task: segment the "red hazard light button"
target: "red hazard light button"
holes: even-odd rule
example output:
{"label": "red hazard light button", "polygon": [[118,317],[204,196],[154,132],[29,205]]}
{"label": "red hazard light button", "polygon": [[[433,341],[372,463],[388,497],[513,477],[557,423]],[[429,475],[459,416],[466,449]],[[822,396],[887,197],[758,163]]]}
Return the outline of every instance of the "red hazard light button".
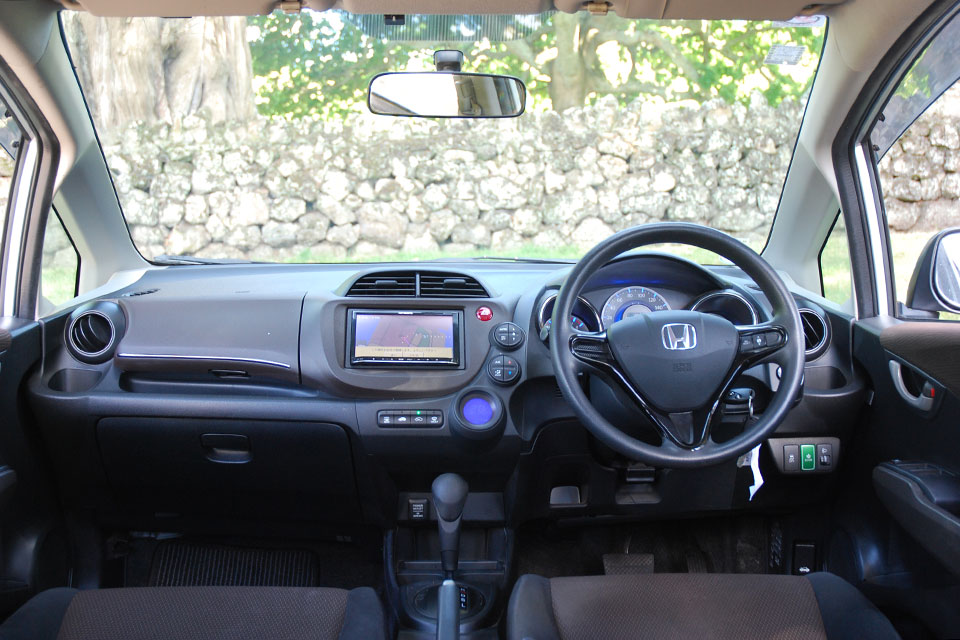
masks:
{"label": "red hazard light button", "polygon": [[493,316],[493,312],[490,308],[485,306],[477,307],[476,316],[480,321],[485,322],[492,320]]}

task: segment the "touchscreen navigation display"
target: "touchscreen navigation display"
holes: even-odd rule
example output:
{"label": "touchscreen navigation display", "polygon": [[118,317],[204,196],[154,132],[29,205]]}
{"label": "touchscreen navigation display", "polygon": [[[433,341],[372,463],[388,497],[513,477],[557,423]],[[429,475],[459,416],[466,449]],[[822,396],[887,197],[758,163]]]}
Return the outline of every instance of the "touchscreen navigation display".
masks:
{"label": "touchscreen navigation display", "polygon": [[436,364],[459,365],[459,313],[450,311],[380,311],[352,310],[350,314],[352,339],[350,355],[352,364]]}

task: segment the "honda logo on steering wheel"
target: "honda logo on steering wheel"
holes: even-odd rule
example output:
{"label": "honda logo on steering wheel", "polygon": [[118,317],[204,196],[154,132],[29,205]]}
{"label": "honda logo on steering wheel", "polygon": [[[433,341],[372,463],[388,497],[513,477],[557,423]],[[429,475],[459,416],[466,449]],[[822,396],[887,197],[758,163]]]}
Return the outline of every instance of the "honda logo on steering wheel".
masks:
{"label": "honda logo on steering wheel", "polygon": [[665,349],[673,351],[688,350],[695,348],[697,344],[696,328],[692,325],[684,323],[672,323],[666,324],[662,327],[662,342]]}

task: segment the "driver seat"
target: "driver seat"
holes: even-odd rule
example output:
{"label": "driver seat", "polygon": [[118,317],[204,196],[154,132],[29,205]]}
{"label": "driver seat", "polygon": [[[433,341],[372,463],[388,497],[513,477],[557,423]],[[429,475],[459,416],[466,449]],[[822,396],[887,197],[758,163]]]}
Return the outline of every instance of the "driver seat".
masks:
{"label": "driver seat", "polygon": [[898,635],[888,620],[853,586],[833,574],[818,573],[805,576],[729,574],[653,574],[564,577],[549,579],[534,575],[524,575],[518,581],[511,596],[506,619],[507,640],[597,640],[743,638],[787,640],[827,639],[898,639]]}

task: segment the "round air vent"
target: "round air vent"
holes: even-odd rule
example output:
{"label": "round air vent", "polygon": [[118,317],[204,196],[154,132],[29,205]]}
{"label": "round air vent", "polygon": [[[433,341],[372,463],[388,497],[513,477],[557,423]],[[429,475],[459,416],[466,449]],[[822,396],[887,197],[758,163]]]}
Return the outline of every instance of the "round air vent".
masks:
{"label": "round air vent", "polygon": [[115,302],[101,301],[80,306],[72,313],[66,329],[66,342],[69,350],[76,359],[88,363],[101,363],[111,358],[125,327],[125,318],[119,306]]}
{"label": "round air vent", "polygon": [[814,359],[823,353],[828,345],[829,339],[829,326],[823,316],[811,309],[803,308],[799,310],[801,322],[804,334],[805,346],[805,352],[808,359]]}

